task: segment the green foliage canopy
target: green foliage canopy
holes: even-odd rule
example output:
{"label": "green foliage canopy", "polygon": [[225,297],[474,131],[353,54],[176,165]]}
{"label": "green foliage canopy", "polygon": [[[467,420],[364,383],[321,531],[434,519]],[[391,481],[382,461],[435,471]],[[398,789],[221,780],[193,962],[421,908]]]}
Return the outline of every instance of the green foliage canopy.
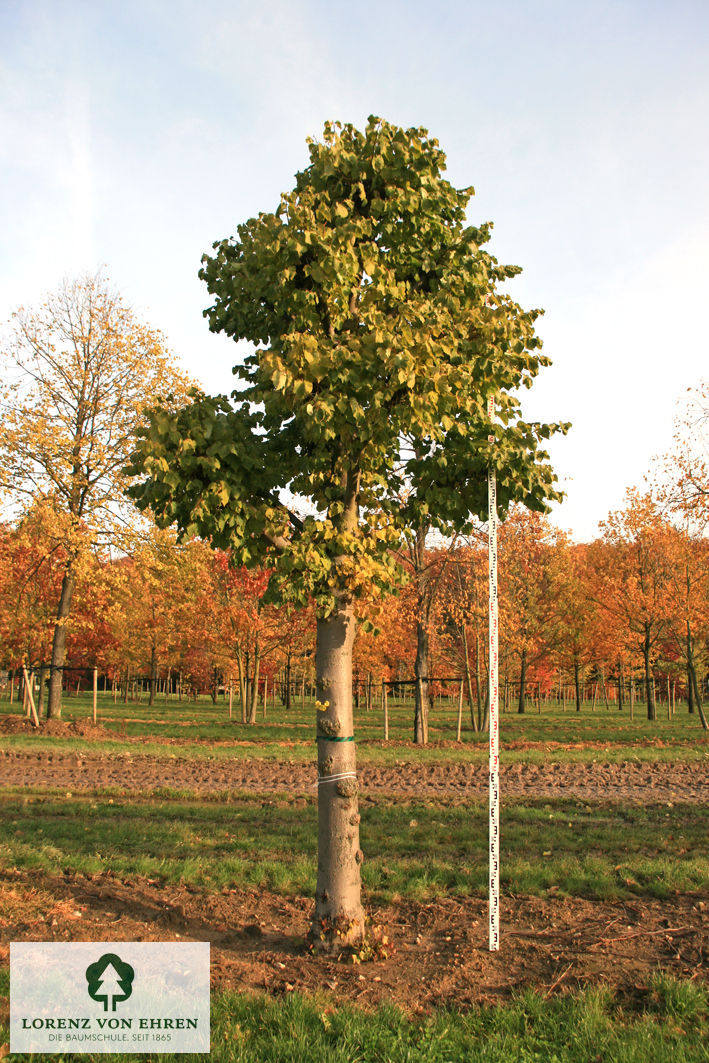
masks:
{"label": "green foliage canopy", "polygon": [[[473,514],[485,517],[487,466],[496,467],[500,512],[516,500],[537,511],[559,496],[542,441],[568,426],[525,423],[514,391],[529,386],[546,360],[533,327],[539,311],[525,311],[499,288],[520,269],[501,265],[486,251],[491,226],[467,226],[465,211],[473,189],[456,190],[442,175],[446,156],[424,129],[401,129],[373,116],[362,133],[350,125],[326,123],[322,141],[309,140],[310,163],[273,213],[262,213],[238,226],[236,237],[216,243],[200,273],[215,301],[206,312],[211,330],[253,342],[257,349],[233,370],[241,383],[231,398],[194,395],[192,403],[177,413],[156,409],[133,457],[131,471],[146,477],[130,490],[140,506],[152,508],[160,524],[177,523],[183,534],[210,537],[216,546],[233,550],[236,564],[264,564],[272,568],[271,595],[302,599],[313,596],[322,615],[328,615],[339,596],[350,599],[391,587],[398,577],[390,547],[423,521],[446,534],[465,527]],[[281,501],[284,490],[310,499],[316,514],[299,520]],[[493,428],[487,414],[488,397],[495,396],[497,420]]]}

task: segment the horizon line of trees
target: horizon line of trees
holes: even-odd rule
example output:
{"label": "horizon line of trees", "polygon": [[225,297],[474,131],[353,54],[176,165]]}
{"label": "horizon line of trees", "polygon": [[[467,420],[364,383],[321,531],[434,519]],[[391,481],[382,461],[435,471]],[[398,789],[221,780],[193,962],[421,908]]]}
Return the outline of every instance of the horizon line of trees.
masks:
{"label": "horizon line of trees", "polygon": [[[579,710],[587,697],[622,709],[641,699],[650,720],[656,717],[658,696],[668,702],[684,699],[706,726],[702,703],[709,659],[709,540],[674,523],[650,494],[629,491],[625,508],[609,516],[596,540],[577,544],[542,515],[515,507],[499,531],[500,678],[504,709],[522,713],[541,698],[557,697]],[[74,609],[66,624],[66,690],[71,669],[98,667],[105,683],[120,684],[122,698],[140,680],[150,705],[165,687],[216,696],[231,682],[245,721],[255,722],[258,700],[277,687],[285,699],[300,685],[314,682],[315,609],[264,603],[269,574],[261,569],[232,568],[228,554],[196,539],[179,544],[173,531],[146,526],[129,551],[118,556],[88,537],[77,555]],[[474,730],[487,726],[487,552],[483,525],[475,534],[426,548],[399,594],[364,610],[354,646],[354,686],[366,701],[382,683],[426,682],[432,697],[447,687],[432,680],[460,677]],[[0,667],[19,676],[23,665],[40,675],[40,703],[50,676],[52,639],[65,560],[56,510],[45,500],[16,521],[0,525]],[[427,658],[420,660],[421,583],[426,587]]]}

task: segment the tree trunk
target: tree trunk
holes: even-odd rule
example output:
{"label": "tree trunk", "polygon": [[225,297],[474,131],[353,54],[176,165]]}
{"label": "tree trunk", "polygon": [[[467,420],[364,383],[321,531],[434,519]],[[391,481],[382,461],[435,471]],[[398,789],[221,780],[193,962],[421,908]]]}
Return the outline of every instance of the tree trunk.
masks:
{"label": "tree trunk", "polygon": [[[482,729],[483,713],[481,690],[480,655],[480,640],[478,631],[476,629],[476,688],[477,710],[477,725],[476,730]],[[466,665],[467,663],[467,644],[466,646]],[[472,696],[471,698],[471,717],[472,715]],[[470,695],[470,681],[468,684]],[[465,631],[465,625],[463,627]]]}
{"label": "tree trunk", "polygon": [[249,701],[248,724],[255,725],[256,721],[259,691],[259,682],[261,658],[257,647],[254,653],[253,674]]}
{"label": "tree trunk", "polygon": [[413,546],[413,563],[417,586],[417,648],[414,673],[416,678],[415,691],[414,740],[415,744],[426,744],[428,740],[428,723],[430,706],[429,685],[430,672],[429,665],[430,650],[429,639],[429,622],[431,601],[429,582],[426,571],[425,560],[425,544],[427,527],[417,529],[415,542]]}
{"label": "tree trunk", "polygon": [[490,692],[489,683],[485,684],[485,689],[483,707],[483,715],[480,724],[480,730],[487,730],[489,725],[490,701]]}
{"label": "tree trunk", "polygon": [[689,621],[687,621],[687,662],[689,682],[689,690],[692,695],[700,716],[701,723],[704,730],[709,729],[702,705],[697,678],[693,652],[693,643]]}
{"label": "tree trunk", "polygon": [[523,714],[525,711],[525,689],[527,662],[527,652],[525,647],[522,651],[520,666],[520,684],[518,704],[518,714]]}
{"label": "tree trunk", "polygon": [[154,707],[157,688],[157,650],[154,642],[151,647],[150,673],[149,688],[149,694],[148,707]]}
{"label": "tree trunk", "polygon": [[686,643],[687,675],[688,709],[689,714],[693,714],[695,710],[694,697],[693,670],[693,644],[689,619],[686,623],[687,628]]}
{"label": "tree trunk", "polygon": [[428,738],[428,722],[430,705],[429,686],[429,637],[427,625],[420,619],[417,623],[417,650],[415,662],[415,674],[416,680],[415,691],[414,743],[419,744],[427,744]]}
{"label": "tree trunk", "polygon": [[39,718],[41,717],[43,708],[46,679],[46,666],[44,663],[40,665],[38,675],[38,687],[36,703],[36,710]]}
{"label": "tree trunk", "polygon": [[624,684],[624,678],[622,665],[619,661],[618,666],[618,680],[617,684],[618,700],[618,708],[619,712],[623,712]]}
{"label": "tree trunk", "polygon": [[315,948],[337,952],[342,946],[360,943],[364,934],[364,914],[361,902],[360,871],[363,856],[359,846],[359,821],[352,702],[352,653],[355,630],[355,618],[351,605],[340,602],[331,616],[317,620],[316,654],[318,782],[318,870],[314,914],[311,933]]}
{"label": "tree trunk", "polygon": [[288,651],[286,662],[284,700],[284,706],[287,712],[291,707],[291,653]]}
{"label": "tree trunk", "polygon": [[466,628],[464,621],[461,625],[461,630],[463,649],[463,655],[464,673],[469,701],[471,722],[474,732],[478,732],[478,724],[481,714],[481,710],[479,688],[479,678],[477,681],[477,704],[478,712],[476,717],[474,702],[473,698],[472,681],[470,666]]}
{"label": "tree trunk", "polygon": [[578,658],[574,656],[574,673],[575,695],[576,710],[579,714],[581,711],[581,703],[580,680],[580,670]]}
{"label": "tree trunk", "polygon": [[655,721],[656,717],[656,712],[654,692],[650,664],[650,635],[647,623],[645,626],[645,637],[642,645],[644,665],[646,698],[647,708],[647,717],[649,721]]}
{"label": "tree trunk", "polygon": [[69,564],[64,573],[57,611],[57,617],[53,635],[51,666],[48,693],[47,718],[61,719],[62,701],[63,673],[66,657],[66,622],[70,613],[75,581],[74,572]]}
{"label": "tree trunk", "polygon": [[241,648],[237,646],[237,663],[239,675],[239,688],[241,707],[241,722],[245,725],[247,718],[247,685],[246,670],[248,666],[248,659],[245,666]]}

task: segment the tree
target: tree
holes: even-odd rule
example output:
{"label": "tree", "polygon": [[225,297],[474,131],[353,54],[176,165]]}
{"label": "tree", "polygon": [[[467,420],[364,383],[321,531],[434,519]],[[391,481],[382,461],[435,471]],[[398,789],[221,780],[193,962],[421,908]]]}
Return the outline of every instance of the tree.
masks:
{"label": "tree", "polygon": [[642,651],[648,720],[656,720],[656,711],[652,669],[652,657],[663,636],[668,635],[672,614],[672,604],[670,595],[671,553],[671,529],[659,511],[650,494],[641,495],[634,488],[626,492],[625,510],[609,513],[607,520],[600,523],[603,540],[592,543],[588,551],[588,560],[594,585],[597,604],[613,616],[619,618],[637,648]]}
{"label": "tree", "polygon": [[66,655],[66,623],[71,611],[76,581],[76,569],[84,541],[98,542],[125,517],[124,469],[144,407],[158,396],[184,392],[185,380],[172,368],[159,333],[139,323],[100,274],[65,283],[35,311],[20,309],[13,316],[14,328],[5,356],[10,378],[0,394],[4,414],[0,427],[0,482],[21,509],[47,499],[66,520],[62,543],[65,559],[53,630],[48,715],[61,716],[62,671]]}
{"label": "tree", "polygon": [[24,663],[31,668],[47,660],[50,643],[51,614],[60,582],[63,556],[55,537],[55,515],[51,507],[38,505],[31,508],[14,527],[9,524],[0,527],[0,652],[0,665],[15,668]]}
{"label": "tree", "polygon": [[703,381],[698,387],[690,390],[681,415],[676,422],[674,446],[661,460],[655,472],[655,497],[660,507],[681,530],[676,542],[680,563],[672,582],[683,632],[676,635],[678,645],[686,661],[689,712],[693,712],[696,703],[705,730],[708,724],[703,712],[697,675],[695,645],[698,604],[707,600],[706,590],[709,570],[706,564],[707,530],[709,526],[709,382]]}
{"label": "tree", "polygon": [[529,513],[516,507],[500,530],[499,543],[500,568],[499,591],[501,618],[500,628],[504,636],[505,650],[519,661],[519,682],[518,713],[525,713],[527,675],[547,656],[555,609],[555,601],[552,586],[553,555],[558,545],[560,534],[538,513]]}
{"label": "tree", "polygon": [[[513,389],[531,383],[544,360],[533,328],[537,312],[525,312],[497,287],[519,271],[498,265],[485,249],[491,229],[464,225],[470,189],[457,191],[441,176],[446,160],[436,141],[421,129],[404,130],[372,117],[364,130],[327,123],[322,142],[309,141],[310,163],[276,209],[238,225],[237,237],[216,243],[201,272],[214,301],[206,313],[211,329],[259,345],[235,370],[240,386],[232,400],[195,395],[191,405],[177,412],[155,411],[130,470],[145,477],[130,493],[165,524],[176,523],[183,534],[208,536],[217,548],[231,548],[235,565],[262,564],[273,571],[267,592],[272,600],[314,601],[317,618],[316,655],[319,852],[313,933],[316,944],[334,948],[362,940],[364,921],[360,895],[359,821],[352,712],[352,651],[358,603],[391,590],[402,578],[392,548],[427,515],[433,528],[448,534],[486,506],[486,466],[496,465],[501,511],[515,498],[539,509],[556,496],[553,474],[541,445],[559,426],[524,424]],[[312,511],[302,518],[284,499],[307,496]],[[487,415],[487,399],[495,394],[501,424],[493,428]]]}
{"label": "tree", "polygon": [[704,380],[695,388],[690,389],[682,411],[675,423],[674,447],[662,460],[660,474],[660,497],[664,505],[676,515],[681,515],[685,524],[705,529],[709,523],[709,380]]}
{"label": "tree", "polygon": [[[590,664],[599,660],[606,647],[612,647],[612,652],[603,653],[603,659],[607,656],[617,665],[621,684],[623,650],[619,645],[618,621],[616,616],[605,613],[600,624],[600,609],[593,595],[594,589],[589,583],[589,570],[586,545],[566,541],[560,537],[552,559],[552,573],[551,588],[555,603],[552,621],[552,639],[555,658],[562,670],[573,673],[576,711],[580,712],[583,699],[581,672]],[[603,596],[603,588],[597,591],[596,597]],[[619,685],[620,701],[622,705],[622,686]],[[602,638],[603,632],[611,638]]]}
{"label": "tree", "polygon": [[[448,567],[443,599],[441,621],[448,638],[457,666],[463,672],[470,708],[471,724],[474,731],[482,731],[489,723],[489,684],[481,679],[487,672],[488,600],[489,576],[486,538],[482,526],[473,531],[465,543],[459,543],[451,558],[453,564]],[[471,654],[474,649],[475,688],[473,688],[473,670],[471,666]]]}

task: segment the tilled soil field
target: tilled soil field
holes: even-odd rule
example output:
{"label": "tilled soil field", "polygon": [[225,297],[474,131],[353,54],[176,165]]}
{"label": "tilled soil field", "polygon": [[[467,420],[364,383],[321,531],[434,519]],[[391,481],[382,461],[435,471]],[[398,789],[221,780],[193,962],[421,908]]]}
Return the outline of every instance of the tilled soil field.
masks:
{"label": "tilled soil field", "polygon": [[[148,793],[165,788],[202,794],[245,792],[308,794],[316,788],[316,764],[284,760],[158,757],[125,754],[114,756],[90,754],[0,749],[0,786],[33,787],[79,791],[109,788],[128,793]],[[709,762],[638,762],[604,763],[600,760],[594,763],[502,764],[501,784],[506,797],[572,797],[586,801],[607,801],[640,804],[651,802],[703,802],[709,798]],[[488,777],[486,764],[401,762],[392,767],[361,765],[358,774],[362,794],[387,793],[410,798],[444,796],[449,800],[483,798],[487,795]]]}
{"label": "tilled soil field", "polygon": [[[54,875],[36,870],[0,869],[0,962],[7,964],[12,940],[198,940],[211,942],[213,985],[248,991],[323,993],[367,1006],[390,1001],[415,1014],[436,1007],[498,1001],[529,985],[548,995],[599,983],[607,984],[630,1002],[651,993],[652,974],[661,971],[685,978],[709,981],[709,888],[693,894],[604,902],[579,898],[503,896],[501,904],[502,944],[499,954],[487,951],[487,903],[475,898],[444,897],[430,903],[403,902],[369,912],[373,923],[390,940],[375,962],[358,965],[308,953],[305,943],[312,910],[311,897],[283,897],[265,890],[226,889],[216,892],[142,878],[120,878],[107,867],[102,873]],[[132,740],[129,751],[117,755],[44,749],[0,750],[0,787],[79,792],[106,789],[131,795],[168,789],[202,795],[245,792],[314,795],[316,764],[289,759],[286,747],[281,761],[227,756],[190,758],[169,755],[147,756],[139,751],[140,740]],[[709,762],[605,762],[600,748],[596,762],[560,764],[550,749],[548,764],[502,764],[502,785],[505,798],[573,797],[582,801],[633,804],[707,802]],[[441,757],[428,763],[402,760],[390,767],[362,763],[358,773],[363,800],[436,798],[447,803],[486,799],[488,782],[486,764],[443,763]],[[98,740],[116,736],[81,726],[81,736]],[[77,731],[60,726],[67,737]]]}
{"label": "tilled soil field", "polygon": [[212,984],[242,991],[317,992],[371,1006],[388,1001],[414,1013],[437,1007],[498,1001],[530,985],[547,995],[602,982],[631,1000],[649,994],[651,976],[659,970],[679,977],[706,980],[709,975],[709,898],[685,895],[661,901],[637,899],[607,903],[574,898],[503,897],[501,904],[501,950],[488,952],[486,903],[478,899],[443,898],[431,903],[404,902],[370,912],[373,921],[389,938],[388,954],[362,966],[308,953],[304,943],[312,910],[310,897],[284,898],[263,889],[250,891],[226,889],[216,894],[142,879],[121,879],[112,874],[51,876],[40,872],[0,871],[0,961],[7,962],[11,940],[48,940],[135,941],[188,939],[211,942]]}

